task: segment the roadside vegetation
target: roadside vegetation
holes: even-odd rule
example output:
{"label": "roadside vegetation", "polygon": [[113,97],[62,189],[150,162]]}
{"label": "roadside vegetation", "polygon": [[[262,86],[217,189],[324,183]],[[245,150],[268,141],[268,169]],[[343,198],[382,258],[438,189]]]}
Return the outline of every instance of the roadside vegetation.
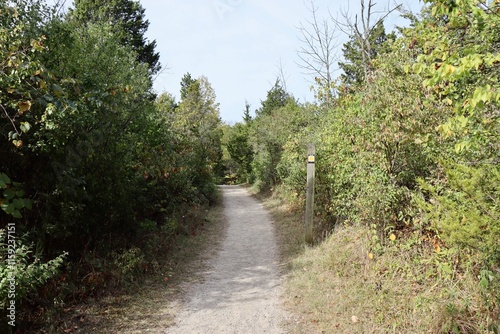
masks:
{"label": "roadside vegetation", "polygon": [[158,95],[152,90],[152,79],[161,69],[154,41],[148,41],[144,36],[149,24],[139,2],[131,0],[95,1],[79,0],[64,14],[38,0],[14,0],[0,3],[0,252],[2,259],[0,267],[0,332],[34,332],[43,327],[52,331],[71,329],[60,327],[60,318],[75,303],[104,296],[134,283],[138,278],[166,271],[160,255],[171,252],[180,238],[195,236],[204,226],[206,215],[205,209],[216,201],[220,170],[222,125],[214,91],[206,77],[194,78],[188,73],[181,80],[181,100],[176,102],[168,92]]}
{"label": "roadside vegetation", "polygon": [[[284,83],[278,79],[253,117],[227,129],[223,141],[239,181],[253,183],[256,188],[271,193],[281,225],[278,229],[285,248],[284,255],[289,268],[288,297],[293,309],[302,314],[296,333],[365,332],[389,333],[498,333],[500,329],[500,166],[500,39],[499,1],[437,1],[427,1],[420,15],[405,13],[411,24],[387,35],[382,20],[373,20],[375,8],[371,1],[363,1],[365,13],[354,20],[320,19],[311,1],[312,18],[301,28],[307,46],[300,51],[307,61],[304,67],[317,70],[313,87],[317,100],[313,103],[300,103],[286,91]],[[308,143],[316,144],[316,181],[315,210],[316,246],[300,248],[302,211],[305,205],[306,148]],[[338,65],[344,72],[334,81],[326,70],[331,59],[328,39],[336,28],[352,33],[343,49],[345,61]]]}
{"label": "roadside vegetation", "polygon": [[[496,0],[426,0],[421,14],[404,13],[410,25],[388,33],[383,20],[398,11],[399,5],[378,17],[372,0],[361,0],[363,14],[322,19],[313,1],[309,1],[311,18],[298,28],[304,46],[299,52],[304,69],[312,74],[315,102],[302,103],[287,91],[283,76],[279,76],[253,114],[247,102],[241,124],[222,125],[216,95],[207,78],[183,75],[179,102],[169,93],[156,94],[152,88],[153,77],[162,69],[154,42],[144,38],[149,23],[139,2],[132,0],[93,1],[77,0],[65,15],[37,0],[11,0],[0,4],[0,256],[0,317],[7,320],[8,306],[15,303],[16,331],[35,331],[43,327],[56,331],[76,331],[74,321],[86,322],[78,313],[67,324],[63,314],[76,311],[71,306],[82,301],[100,299],[147,276],[169,278],[171,263],[161,259],[189,253],[178,242],[197,236],[207,223],[206,208],[217,201],[217,183],[247,183],[272,199],[288,275],[287,289],[290,307],[300,315],[295,332],[458,333],[500,333],[500,305],[500,3]],[[315,246],[305,248],[302,243],[302,212],[305,200],[306,144],[316,144]],[[333,75],[336,32],[348,33],[350,39],[343,47],[342,75]],[[0,332],[15,330],[2,320]]]}

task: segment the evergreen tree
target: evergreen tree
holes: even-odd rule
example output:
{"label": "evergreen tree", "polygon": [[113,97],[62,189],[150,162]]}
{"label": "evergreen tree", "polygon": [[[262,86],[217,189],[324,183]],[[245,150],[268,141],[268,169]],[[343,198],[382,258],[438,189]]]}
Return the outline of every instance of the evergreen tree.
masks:
{"label": "evergreen tree", "polygon": [[365,79],[365,67],[371,68],[371,60],[375,59],[383,50],[384,43],[389,39],[394,40],[396,37],[394,33],[387,35],[382,20],[371,30],[369,37],[370,50],[368,60],[369,64],[363,64],[362,45],[360,39],[354,33],[350,38],[349,42],[345,43],[342,50],[346,62],[339,62],[339,66],[344,72],[341,77],[344,84],[349,87],[358,86],[364,83]]}
{"label": "evergreen tree", "polygon": [[260,109],[256,110],[256,116],[259,117],[263,115],[267,115],[271,114],[274,110],[285,106],[290,99],[294,99],[285,91],[278,77],[273,87],[267,92],[266,100],[261,101],[261,105]]}
{"label": "evergreen tree", "polygon": [[250,114],[250,105],[246,100],[245,104],[245,108],[243,118],[243,120],[245,124],[249,124],[252,120],[252,116]]}
{"label": "evergreen tree", "polygon": [[190,89],[191,86],[196,83],[196,79],[193,79],[190,73],[189,72],[185,74],[181,80],[181,84],[180,82],[181,87],[180,91],[181,95],[181,100],[185,100],[188,97]]}
{"label": "evergreen tree", "polygon": [[115,33],[119,34],[123,44],[131,47],[137,54],[137,60],[142,63],[148,64],[150,77],[159,72],[161,68],[159,53],[155,52],[156,45],[156,41],[148,41],[145,34],[149,26],[149,21],[145,19],[145,10],[138,1],[132,0],[74,0],[74,8],[69,11],[69,18],[80,24],[84,25],[88,23],[105,23],[114,27]]}

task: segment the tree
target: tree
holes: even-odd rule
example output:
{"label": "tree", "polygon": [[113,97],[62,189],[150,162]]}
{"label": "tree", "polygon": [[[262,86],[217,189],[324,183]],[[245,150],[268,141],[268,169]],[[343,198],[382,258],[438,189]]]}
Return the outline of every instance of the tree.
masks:
{"label": "tree", "polygon": [[[361,77],[366,78],[372,69],[372,60],[377,54],[376,45],[380,45],[381,41],[380,39],[384,39],[385,31],[382,23],[391,13],[401,8],[403,5],[397,5],[390,9],[384,10],[380,17],[374,18],[373,15],[377,13],[373,8],[377,5],[371,0],[360,0],[361,9],[360,14],[356,14],[353,21],[348,13],[343,13],[343,21],[337,18],[331,18],[338,29],[351,37],[350,45],[346,49],[349,54],[349,47],[359,48],[357,52],[361,55],[361,59],[356,61],[356,66],[361,66],[363,72]],[[359,73],[354,76],[360,78]],[[343,52],[345,56],[346,51]]]}
{"label": "tree", "polygon": [[[344,72],[341,76],[343,84],[344,84],[348,87],[354,86],[358,86],[364,83],[366,70],[364,65],[363,50],[363,45],[360,44],[360,40],[356,34],[350,36],[350,41],[344,44],[342,51],[345,61],[343,62],[339,62],[339,66]],[[370,61],[376,58],[383,48],[384,43],[388,40],[394,40],[396,37],[394,33],[387,35],[382,21],[379,21],[376,26],[371,29],[369,37],[370,51],[369,57]]]}
{"label": "tree", "polygon": [[267,96],[265,100],[261,102],[261,106],[256,112],[256,117],[259,117],[263,115],[267,115],[271,114],[274,110],[279,108],[285,106],[290,99],[294,99],[286,91],[283,87],[279,78],[277,78],[273,87],[267,92]]}
{"label": "tree", "polygon": [[[472,250],[481,256],[483,269],[499,273],[500,259],[500,248],[497,243],[500,236],[500,215],[498,209],[500,201],[500,121],[500,66],[500,22],[498,2],[466,1],[450,1],[439,0],[431,2],[430,18],[415,27],[413,48],[419,49],[421,54],[409,70],[424,76],[423,86],[429,91],[429,98],[439,99],[442,105],[439,113],[446,116],[436,128],[439,147],[434,158],[442,170],[429,182],[421,182],[426,197],[431,199],[422,205],[428,217],[440,232],[440,236],[453,246]],[[500,288],[500,279],[497,274],[496,288]]]}
{"label": "tree", "polygon": [[[159,96],[156,105],[150,98],[150,64],[138,60],[133,43],[124,43],[124,31],[112,26],[114,17],[109,20],[79,21],[72,16],[57,16],[39,0],[13,0],[0,3],[0,253],[5,254],[15,245],[16,259],[8,266],[0,266],[0,315],[5,318],[6,289],[5,282],[16,275],[16,301],[23,306],[16,318],[16,328],[22,331],[39,326],[26,325],[30,308],[35,309],[57,295],[66,300],[87,291],[102,288],[105,282],[83,279],[99,262],[99,275],[111,277],[125,273],[116,261],[122,253],[134,249],[138,250],[133,266],[144,264],[142,251],[148,252],[145,235],[160,234],[168,238],[179,231],[187,219],[175,217],[175,224],[169,224],[176,211],[187,211],[183,206],[209,203],[216,191],[213,176],[220,148],[219,112],[214,92],[205,77],[193,82],[180,106],[170,94]],[[65,250],[70,264],[62,267],[66,281],[63,295],[56,281],[63,283],[58,274]],[[15,224],[16,240],[7,250],[5,229]],[[72,289],[71,279],[92,287],[78,286],[79,293]],[[8,333],[5,321],[0,324],[0,332]],[[53,275],[57,279],[41,288]],[[94,6],[94,13],[101,9]]]}
{"label": "tree", "polygon": [[178,104],[176,101],[174,96],[170,93],[165,92],[159,95],[156,100],[156,104],[158,109],[167,116],[172,114],[178,106]]}
{"label": "tree", "polygon": [[196,80],[192,78],[191,74],[189,72],[185,74],[181,80],[181,84],[180,82],[181,88],[180,92],[181,94],[181,100],[185,100],[188,96],[190,92],[189,90],[192,85],[196,83]]}
{"label": "tree", "polygon": [[197,173],[201,178],[199,182],[205,182],[212,179],[215,173],[219,173],[221,168],[220,164],[222,159],[221,140],[222,135],[220,114],[215,92],[207,78],[203,76],[197,79],[192,79],[191,75],[187,72],[182,79],[181,84],[181,91],[182,99],[178,107],[174,112],[172,124],[175,130],[179,132],[193,150],[193,159],[190,163],[190,168],[197,169],[204,172]]}
{"label": "tree", "polygon": [[250,140],[254,154],[252,161],[253,173],[262,186],[266,187],[280,183],[280,178],[276,168],[280,161],[284,145],[289,135],[298,129],[303,125],[301,118],[302,111],[294,97],[284,90],[278,78],[275,83],[267,93],[267,98],[261,102],[261,106],[256,112],[256,117],[250,124]]}
{"label": "tree", "polygon": [[334,95],[333,86],[334,80],[333,76],[334,70],[334,64],[337,59],[335,52],[337,45],[335,41],[336,37],[336,30],[331,27],[326,19],[320,22],[317,13],[318,9],[315,5],[313,0],[310,0],[310,7],[308,9],[312,17],[310,21],[306,21],[307,27],[301,23],[299,29],[301,35],[300,40],[303,45],[299,50],[298,54],[300,61],[298,65],[305,70],[308,75],[314,76],[314,81],[321,87],[320,91],[319,98],[325,100],[327,105],[332,105]]}
{"label": "tree", "polygon": [[245,124],[249,124],[252,120],[252,116],[250,114],[250,110],[251,106],[250,105],[246,100],[245,103],[245,108],[243,116],[243,120]]}
{"label": "tree", "polygon": [[156,41],[148,41],[145,34],[149,26],[149,21],[145,19],[145,10],[141,5],[139,1],[133,0],[75,0],[74,4],[74,8],[69,10],[69,17],[80,24],[85,25],[92,23],[105,23],[114,27],[114,32],[119,35],[123,44],[131,47],[136,53],[139,62],[148,64],[149,72],[151,77],[159,72],[161,68],[159,61],[160,57],[159,53],[155,52],[156,45]]}
{"label": "tree", "polygon": [[252,167],[253,155],[254,155],[252,147],[250,143],[248,124],[238,123],[231,128],[226,146],[232,160],[236,162],[238,178],[244,182],[250,182],[252,179]]}

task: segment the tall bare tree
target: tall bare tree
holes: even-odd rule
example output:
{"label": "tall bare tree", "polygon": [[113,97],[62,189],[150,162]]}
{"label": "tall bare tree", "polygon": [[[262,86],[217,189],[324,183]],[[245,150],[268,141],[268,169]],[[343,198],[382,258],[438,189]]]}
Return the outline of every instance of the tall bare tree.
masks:
{"label": "tall bare tree", "polygon": [[349,9],[341,13],[342,19],[330,15],[337,29],[349,36],[353,36],[355,40],[360,48],[362,57],[362,63],[365,79],[371,70],[372,50],[373,44],[372,46],[373,39],[371,38],[373,31],[375,31],[391,13],[402,8],[402,4],[396,4],[392,7],[388,7],[382,10],[374,10],[377,5],[373,0],[359,0],[361,9],[359,14],[354,14],[354,21],[349,13]]}
{"label": "tall bare tree", "polygon": [[282,62],[282,60],[280,57],[279,62],[276,66],[277,70],[276,77],[280,79],[283,89],[287,92],[288,92],[287,85],[287,80],[289,76],[287,74],[284,69],[284,66]]}
{"label": "tall bare tree", "polygon": [[331,104],[334,96],[333,85],[333,74],[335,70],[335,63],[339,60],[335,52],[339,45],[336,41],[338,34],[336,30],[328,19],[320,19],[318,16],[318,7],[315,5],[314,0],[310,0],[308,9],[312,17],[304,23],[301,22],[298,28],[300,35],[299,39],[302,45],[298,51],[298,56],[300,60],[297,65],[304,69],[306,74],[314,76],[314,81],[320,85],[325,91],[324,95],[327,105]]}

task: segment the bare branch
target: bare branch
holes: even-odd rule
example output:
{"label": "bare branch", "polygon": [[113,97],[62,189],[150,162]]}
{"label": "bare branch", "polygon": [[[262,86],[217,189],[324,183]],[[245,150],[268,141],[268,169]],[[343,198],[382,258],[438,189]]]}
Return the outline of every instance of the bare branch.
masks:
{"label": "bare branch", "polygon": [[66,4],[66,0],[57,0],[54,5],[55,11],[56,9],[56,14],[59,15],[64,9],[65,11]]}
{"label": "bare branch", "polygon": [[277,71],[277,76],[280,80],[282,84],[283,89],[287,92],[288,92],[287,87],[287,81],[288,77],[286,76],[285,75],[284,67],[283,65],[282,60],[280,57],[279,64],[277,64],[277,68],[278,72]]}
{"label": "bare branch", "polygon": [[329,92],[327,98],[330,99],[333,95],[331,88],[333,81],[334,64],[338,61],[338,56],[334,53],[339,45],[336,41],[338,35],[335,29],[334,30],[326,19],[320,20],[318,17],[318,9],[315,5],[314,0],[310,0],[308,9],[311,15],[311,19],[306,21],[307,27],[301,22],[298,28],[300,35],[299,39],[303,46],[297,51],[300,61],[296,64],[305,71],[307,75],[314,75],[315,79],[319,77]]}
{"label": "bare branch", "polygon": [[3,110],[6,117],[7,118],[8,118],[12,125],[14,129],[14,130],[19,137],[21,134],[21,133],[17,128],[15,122],[15,115],[14,118],[11,118],[4,106],[1,103],[0,105],[1,109]]}
{"label": "bare branch", "polygon": [[[372,46],[370,40],[373,30],[387,18],[393,12],[402,8],[402,4],[397,4],[392,8],[381,11],[375,11],[374,9],[376,5],[373,0],[369,0],[366,4],[366,0],[359,0],[361,9],[360,12],[360,21],[357,13],[354,17],[354,23],[349,14],[349,9],[345,10],[341,10],[341,15],[344,19],[334,18],[330,12],[330,17],[337,29],[349,36],[354,36],[361,50],[363,65],[363,70],[366,78],[369,72],[372,54]],[[373,14],[383,14],[377,19],[372,24]]]}

